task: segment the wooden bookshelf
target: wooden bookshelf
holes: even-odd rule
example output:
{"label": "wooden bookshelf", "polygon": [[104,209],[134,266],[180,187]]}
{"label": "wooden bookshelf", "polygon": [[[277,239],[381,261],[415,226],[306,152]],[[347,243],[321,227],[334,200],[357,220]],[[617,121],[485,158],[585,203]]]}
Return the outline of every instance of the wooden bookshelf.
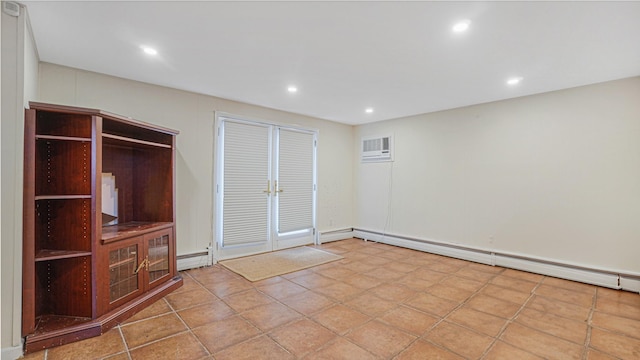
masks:
{"label": "wooden bookshelf", "polygon": [[[99,110],[31,102],[25,114],[23,281],[23,318],[22,329],[27,353],[99,335],[134,314],[181,285],[182,280],[177,272],[175,249],[175,139],[179,132]],[[102,226],[102,173],[111,173],[118,189],[117,225]]]}

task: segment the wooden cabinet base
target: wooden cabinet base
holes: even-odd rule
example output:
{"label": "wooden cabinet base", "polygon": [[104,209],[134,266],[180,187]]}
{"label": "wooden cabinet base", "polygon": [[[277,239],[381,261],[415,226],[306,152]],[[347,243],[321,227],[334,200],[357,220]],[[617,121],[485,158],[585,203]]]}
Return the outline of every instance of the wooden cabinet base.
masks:
{"label": "wooden cabinet base", "polygon": [[27,336],[25,340],[25,353],[30,353],[98,336],[106,332],[142,310],[171,292],[182,286],[183,281],[181,276],[177,276],[159,286],[154,288],[138,298],[132,300],[126,304],[96,319],[84,318],[62,317],[42,317],[36,330],[33,334]]}

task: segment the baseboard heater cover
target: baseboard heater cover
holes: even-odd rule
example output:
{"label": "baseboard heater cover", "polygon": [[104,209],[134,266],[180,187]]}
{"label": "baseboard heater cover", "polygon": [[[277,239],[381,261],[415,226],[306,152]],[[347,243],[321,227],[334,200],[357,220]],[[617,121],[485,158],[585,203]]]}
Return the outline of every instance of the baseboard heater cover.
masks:
{"label": "baseboard heater cover", "polygon": [[335,241],[347,239],[354,237],[353,228],[347,228],[343,229],[339,229],[335,230],[324,231],[320,233],[320,244]]}
{"label": "baseboard heater cover", "polygon": [[177,267],[178,271],[180,271],[202,267],[212,265],[212,257],[209,251],[202,251],[200,252],[192,253],[180,255],[177,256]]}
{"label": "baseboard heater cover", "polygon": [[502,253],[489,250],[416,238],[398,235],[384,234],[379,232],[353,228],[353,237],[359,238],[436,254],[471,261],[488,265],[498,266],[540,274],[610,288],[636,292],[640,292],[640,274],[625,274],[608,270],[578,266],[557,261],[530,257],[516,254]]}

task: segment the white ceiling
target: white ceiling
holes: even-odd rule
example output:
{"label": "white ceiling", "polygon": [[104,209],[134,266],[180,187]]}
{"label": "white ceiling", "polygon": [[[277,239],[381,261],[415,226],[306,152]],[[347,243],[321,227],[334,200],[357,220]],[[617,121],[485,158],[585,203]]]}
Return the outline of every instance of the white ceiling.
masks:
{"label": "white ceiling", "polygon": [[[168,2],[23,1],[27,6],[39,55],[43,61],[239,101],[350,124],[359,124],[487,102],[640,75],[640,2],[227,2]],[[451,28],[459,19],[470,19],[471,25],[466,33],[453,33]],[[154,46],[160,53],[154,57],[141,52],[140,45]],[[511,76],[524,77],[517,86],[507,86],[505,82]],[[300,90],[293,95],[287,92],[289,84],[295,84]],[[373,114],[364,113],[367,107],[375,108]]]}

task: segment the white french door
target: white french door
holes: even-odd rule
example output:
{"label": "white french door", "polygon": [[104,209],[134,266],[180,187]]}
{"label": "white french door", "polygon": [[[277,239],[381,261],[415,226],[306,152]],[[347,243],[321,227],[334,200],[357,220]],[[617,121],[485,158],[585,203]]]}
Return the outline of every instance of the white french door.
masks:
{"label": "white french door", "polygon": [[244,120],[220,115],[217,122],[216,187],[216,239],[218,260],[308,244],[315,243],[316,163],[316,141],[317,133],[313,131]]}

